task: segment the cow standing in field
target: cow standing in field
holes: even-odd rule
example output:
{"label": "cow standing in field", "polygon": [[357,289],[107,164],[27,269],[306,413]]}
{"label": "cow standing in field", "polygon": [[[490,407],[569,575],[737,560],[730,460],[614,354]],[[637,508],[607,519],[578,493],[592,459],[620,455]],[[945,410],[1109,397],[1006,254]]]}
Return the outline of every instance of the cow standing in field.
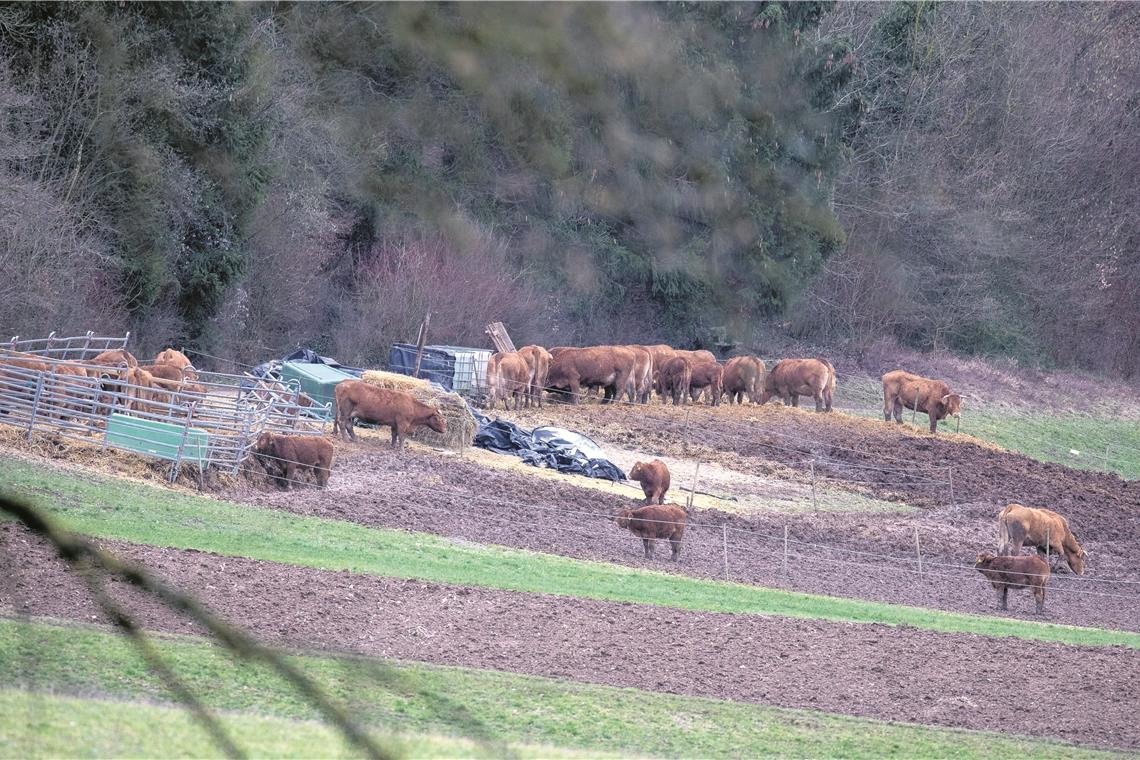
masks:
{"label": "cow standing in field", "polygon": [[496,400],[502,399],[505,411],[510,409],[508,401],[513,398],[515,411],[522,406],[523,398],[528,394],[531,383],[531,371],[525,359],[516,352],[500,352],[492,355],[488,363],[487,375],[490,392],[490,405],[493,409]]}
{"label": "cow standing in field", "polygon": [[446,423],[439,409],[419,401],[404,391],[380,388],[359,380],[344,380],[335,387],[336,414],[333,427],[333,434],[341,433],[346,440],[357,441],[352,422],[357,419],[391,427],[392,434],[392,448],[403,448],[407,434],[424,425],[438,433],[445,433]]}
{"label": "cow standing in field", "polygon": [[728,397],[729,403],[739,403],[743,405],[745,394],[753,404],[759,399],[765,374],[765,364],[755,356],[738,356],[728,360],[724,366],[723,383],[723,391]]}
{"label": "cow standing in field", "polygon": [[323,437],[277,434],[265,430],[259,437],[253,448],[254,455],[270,475],[289,491],[299,471],[308,471],[314,475],[317,485],[323,487],[327,485],[330,476],[333,457],[333,445]]}
{"label": "cow standing in field", "polygon": [[1039,556],[1062,556],[1074,574],[1082,574],[1087,553],[1079,544],[1075,535],[1070,529],[1066,518],[1054,511],[1040,508],[1032,508],[1016,503],[1010,503],[998,514],[999,540],[999,553],[1003,555],[1018,555],[1023,546],[1036,547]]}
{"label": "cow standing in field", "polygon": [[527,364],[530,374],[527,405],[534,404],[542,408],[544,390],[547,384],[548,374],[553,357],[551,353],[541,346],[535,345],[529,345],[522,348],[517,351]]}
{"label": "cow standing in field", "polygon": [[636,360],[633,371],[627,383],[627,391],[630,401],[643,404],[648,403],[653,386],[653,376],[654,366],[652,353],[645,346],[635,345],[627,345],[623,347],[634,353]]}
{"label": "cow standing in field", "polygon": [[675,356],[668,360],[659,374],[656,389],[663,405],[671,396],[674,407],[680,403],[687,404],[689,395],[692,376],[692,363],[686,356]]}
{"label": "cow standing in field", "polygon": [[765,378],[760,399],[760,404],[766,404],[773,396],[779,396],[784,403],[797,408],[799,396],[812,396],[815,401],[817,412],[832,412],[833,393],[836,383],[836,374],[832,365],[826,359],[787,359],[779,361]]}
{"label": "cow standing in field", "polygon": [[1041,616],[1045,611],[1045,591],[1050,572],[1048,564],[1038,556],[1027,555],[1011,556],[995,556],[989,553],[978,553],[974,567],[987,578],[998,593],[999,607],[1003,611],[1008,609],[1007,600],[1008,590],[1026,588],[1031,590],[1036,602],[1036,613]]}
{"label": "cow standing in field", "polygon": [[650,462],[636,462],[630,471],[629,479],[640,483],[646,498],[645,504],[663,504],[665,495],[670,488],[671,482],[669,470],[665,463],[658,459],[654,459]]}
{"label": "cow standing in field", "polygon": [[672,551],[671,560],[677,562],[681,552],[681,544],[685,528],[686,514],[682,508],[670,505],[648,505],[633,509],[624,509],[616,517],[619,528],[626,528],[643,540],[645,558],[653,559],[656,539],[666,539],[670,541]]}
{"label": "cow standing in field", "polygon": [[[108,367],[116,367],[124,365],[129,368],[136,367],[140,365],[134,356],[124,349],[116,349],[102,352],[92,359],[86,360],[83,362],[88,365],[100,365]],[[98,374],[99,370],[89,370],[89,374]]]}
{"label": "cow standing in field", "polygon": [[901,370],[886,373],[881,377],[884,396],[884,419],[889,422],[892,416],[901,425],[903,409],[908,409],[928,414],[931,433],[935,433],[939,421],[949,416],[960,417],[961,398],[959,394],[953,393],[948,385],[943,381],[926,378]]}
{"label": "cow standing in field", "polygon": [[707,389],[710,405],[718,406],[722,394],[723,368],[716,362],[705,361],[694,364],[692,368],[690,382],[690,396],[693,402],[697,402],[703,392]]}
{"label": "cow standing in field", "polygon": [[570,394],[570,403],[577,404],[587,388],[600,387],[604,389],[603,403],[611,403],[628,390],[629,379],[636,369],[637,355],[631,350],[616,346],[598,346],[587,348],[565,348],[555,355],[548,374],[547,385],[551,390]]}

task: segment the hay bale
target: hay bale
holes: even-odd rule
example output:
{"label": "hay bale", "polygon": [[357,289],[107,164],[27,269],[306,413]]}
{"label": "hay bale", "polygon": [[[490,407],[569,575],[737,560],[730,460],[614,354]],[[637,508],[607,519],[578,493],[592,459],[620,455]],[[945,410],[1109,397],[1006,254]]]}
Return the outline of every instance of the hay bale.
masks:
{"label": "hay bale", "polygon": [[437,447],[461,450],[471,445],[477,430],[477,423],[463,398],[457,393],[440,391],[432,387],[428,381],[386,371],[366,370],[361,377],[364,381],[378,387],[407,392],[418,400],[439,408],[446,422],[446,433],[441,435],[425,426],[418,428],[410,437],[415,441]]}

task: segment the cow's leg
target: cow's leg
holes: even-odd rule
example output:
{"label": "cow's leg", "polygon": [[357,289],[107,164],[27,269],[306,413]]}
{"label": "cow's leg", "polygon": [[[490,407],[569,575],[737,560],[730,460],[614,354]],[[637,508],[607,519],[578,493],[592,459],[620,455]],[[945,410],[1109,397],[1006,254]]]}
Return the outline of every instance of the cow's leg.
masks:
{"label": "cow's leg", "polygon": [[285,490],[291,490],[293,482],[296,480],[297,468],[297,463],[290,461],[286,461],[284,464],[284,469],[283,478]]}
{"label": "cow's leg", "polygon": [[824,399],[822,390],[818,390],[812,395],[815,401],[816,411],[818,414],[824,410]]}
{"label": "cow's leg", "polygon": [[355,443],[357,439],[354,428],[354,420],[355,418],[350,415],[343,421],[343,429],[347,431],[348,437],[351,442]]}
{"label": "cow's leg", "polygon": [[653,551],[653,541],[648,538],[643,538],[644,557],[648,559],[652,557]]}
{"label": "cow's leg", "polygon": [[1033,592],[1036,603],[1036,613],[1039,615],[1043,615],[1045,611],[1045,587],[1043,583],[1033,586]]}
{"label": "cow's leg", "polygon": [[1007,600],[1008,594],[1008,586],[1003,585],[999,592],[1000,609],[1004,611],[1004,610],[1008,610]]}
{"label": "cow's leg", "polygon": [[391,425],[391,445],[393,449],[398,448],[399,436],[398,428],[398,424],[395,420]]}
{"label": "cow's leg", "polygon": [[681,540],[676,538],[671,538],[670,540],[672,552],[671,557],[671,561],[676,562],[678,561],[681,551]]}
{"label": "cow's leg", "polygon": [[929,417],[929,429],[930,433],[935,434],[937,429],[937,425],[938,419],[936,415],[931,414]]}

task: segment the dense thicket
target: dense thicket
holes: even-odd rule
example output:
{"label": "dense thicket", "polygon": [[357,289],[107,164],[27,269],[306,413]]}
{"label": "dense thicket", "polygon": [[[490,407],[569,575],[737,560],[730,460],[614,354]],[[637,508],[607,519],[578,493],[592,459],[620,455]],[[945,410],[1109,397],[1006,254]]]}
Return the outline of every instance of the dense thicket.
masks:
{"label": "dense thicket", "polygon": [[379,361],[393,339],[409,339],[427,309],[439,340],[483,342],[482,324],[502,318],[519,341],[703,340],[715,324],[746,340],[757,321],[792,314],[799,330],[859,342],[887,332],[907,342],[1127,368],[1116,356],[1134,345],[1137,316],[1135,185],[1126,181],[1136,160],[1136,11],[1126,6],[873,5],[765,4],[295,4],[37,4],[0,7],[0,329],[29,335],[55,329],[134,330],[147,348],[168,342],[251,360],[302,341],[356,362]]}

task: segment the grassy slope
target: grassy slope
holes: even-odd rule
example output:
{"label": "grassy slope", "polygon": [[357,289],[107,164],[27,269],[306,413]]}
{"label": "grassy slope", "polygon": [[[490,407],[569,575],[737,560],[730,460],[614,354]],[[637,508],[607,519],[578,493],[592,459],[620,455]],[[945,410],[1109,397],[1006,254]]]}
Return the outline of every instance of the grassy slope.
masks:
{"label": "grassy slope", "polygon": [[[487,671],[412,664],[391,664],[369,659],[303,655],[293,661],[366,725],[402,732],[446,733],[623,754],[718,757],[777,755],[821,757],[882,757],[1105,756],[1052,743],[989,733],[927,727],[701,698],[685,697]],[[0,737],[17,735],[27,715],[44,726],[30,744],[42,754],[53,754],[51,747],[67,753],[69,737],[88,745],[87,726],[93,726],[93,755],[113,727],[112,719],[125,721],[126,748],[168,754],[167,746],[154,744],[170,729],[178,732],[171,740],[204,746],[184,718],[174,727],[145,724],[148,708],[79,705],[79,713],[59,713],[73,704],[41,695],[48,690],[132,700],[165,700],[166,693],[125,639],[99,629],[0,620],[0,683],[21,683],[31,694],[0,693]],[[235,663],[221,651],[193,637],[155,636],[157,646],[181,678],[214,710],[247,711],[293,721],[317,718],[311,708],[263,666]],[[254,738],[257,754],[306,753],[305,748],[323,731],[316,725],[259,721],[247,715],[231,719],[242,740]],[[479,748],[491,755],[502,754],[502,749],[487,741]]]}
{"label": "grassy slope", "polygon": [[[1074,468],[1113,472],[1129,479],[1140,479],[1140,424],[1135,419],[1119,418],[1113,408],[1098,409],[1093,415],[1069,410],[1045,414],[1028,406],[1016,406],[1005,403],[967,400],[964,406],[960,432],[1042,461],[1057,462]],[[882,395],[880,382],[859,375],[842,380],[842,408],[850,414],[881,419]],[[921,430],[928,429],[927,415],[917,414],[914,423]],[[955,421],[940,422],[940,431],[954,431]],[[910,425],[912,414],[904,413],[903,422]]]}
{"label": "grassy slope", "polygon": [[[216,757],[221,753],[213,741],[185,709],[175,706],[68,697],[55,694],[0,690],[0,758],[110,757]],[[321,722],[293,720],[261,715],[225,713],[218,716],[226,735],[253,757],[354,757],[360,754],[346,744],[338,733]],[[395,735],[376,732],[375,739],[400,757],[502,757],[502,747],[489,749],[471,741],[455,738],[418,735]],[[516,757],[578,757],[581,753],[556,748],[512,745],[506,748]]]}
{"label": "grassy slope", "polygon": [[0,457],[0,481],[19,494],[46,496],[40,503],[72,529],[90,535],[152,545],[191,549],[303,566],[530,592],[548,593],[710,611],[782,615],[835,620],[909,625],[937,631],[972,633],[1088,645],[1122,644],[1140,649],[1140,634],[1024,621],[797,593],[667,574],[505,548],[459,543],[435,535],[368,528],[352,523],[299,516],[180,493],[145,485],[93,477],[81,477]]}

